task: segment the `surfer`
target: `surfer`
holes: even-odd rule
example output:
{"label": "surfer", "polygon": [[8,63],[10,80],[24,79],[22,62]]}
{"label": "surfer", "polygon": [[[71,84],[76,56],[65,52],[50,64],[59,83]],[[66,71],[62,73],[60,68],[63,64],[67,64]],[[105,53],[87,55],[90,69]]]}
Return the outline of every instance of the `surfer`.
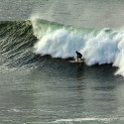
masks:
{"label": "surfer", "polygon": [[81,62],[82,58],[82,54],[80,52],[76,51],[76,60],[77,62]]}

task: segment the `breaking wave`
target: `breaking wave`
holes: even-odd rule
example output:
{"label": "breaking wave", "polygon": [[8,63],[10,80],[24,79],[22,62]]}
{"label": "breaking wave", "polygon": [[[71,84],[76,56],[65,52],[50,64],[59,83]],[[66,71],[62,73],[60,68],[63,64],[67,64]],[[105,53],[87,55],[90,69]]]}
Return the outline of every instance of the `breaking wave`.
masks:
{"label": "breaking wave", "polygon": [[54,58],[63,58],[74,57],[75,55],[75,51],[77,50],[81,52],[84,58],[86,64],[89,65],[100,64],[98,65],[104,64],[108,64],[112,63],[114,65],[112,66],[117,66],[118,68],[117,72],[114,74],[120,74],[124,76],[124,32],[107,28],[101,29],[84,29],[76,28],[72,26],[66,26],[55,23],[42,20],[36,18],[32,18],[32,22],[34,35],[38,38],[38,42],[34,45],[34,50],[36,54],[46,55],[48,54],[52,56]]}
{"label": "breaking wave", "polygon": [[49,55],[54,58],[60,58],[64,59],[69,58],[75,58],[75,51],[77,50],[81,52],[87,65],[93,65],[97,64],[99,65],[104,64],[108,64],[112,63],[112,65],[118,67],[118,69],[115,74],[118,74],[124,76],[124,31],[109,29],[110,28],[98,29],[76,28],[72,26],[64,25],[53,22],[48,22],[50,21],[43,20],[36,18],[32,18],[31,21],[27,20],[27,21],[13,21],[0,22],[0,55],[1,53],[0,60],[0,65],[2,65],[17,66],[28,65],[36,63],[38,64],[37,62],[42,60],[41,56],[48,55]]}

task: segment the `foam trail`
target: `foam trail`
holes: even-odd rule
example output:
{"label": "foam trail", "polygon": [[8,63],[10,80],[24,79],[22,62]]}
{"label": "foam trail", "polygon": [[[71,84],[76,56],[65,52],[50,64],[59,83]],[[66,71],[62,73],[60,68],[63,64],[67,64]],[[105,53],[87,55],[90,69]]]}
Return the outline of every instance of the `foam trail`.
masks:
{"label": "foam trail", "polygon": [[54,121],[54,123],[65,122],[77,122],[90,121],[99,121],[108,122],[116,120],[118,120],[118,118],[97,118],[93,117],[89,118],[91,117],[88,117],[84,118],[80,118],[66,119],[61,119]]}
{"label": "foam trail", "polygon": [[56,23],[46,22],[42,20],[40,20],[34,19],[32,22],[35,36],[37,36],[38,40],[34,47],[36,55],[37,54],[45,55],[48,54],[55,58],[59,57],[62,58],[74,57],[75,56],[75,52],[76,50],[80,51],[83,55],[84,58],[87,65],[92,65],[97,64],[101,65],[102,64],[108,64],[113,63],[113,66],[117,66],[118,68],[117,72],[114,74],[120,74],[124,76],[124,32],[122,31],[115,31],[107,28],[99,30],[94,29],[90,30],[86,29],[77,29],[70,26],[63,26]]}

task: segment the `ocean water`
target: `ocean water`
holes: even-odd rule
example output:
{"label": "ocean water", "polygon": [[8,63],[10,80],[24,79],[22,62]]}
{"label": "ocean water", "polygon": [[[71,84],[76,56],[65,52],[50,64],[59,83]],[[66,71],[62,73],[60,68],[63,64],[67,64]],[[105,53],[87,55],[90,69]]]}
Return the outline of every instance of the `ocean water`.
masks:
{"label": "ocean water", "polygon": [[[121,0],[67,0],[60,1],[56,0],[43,0],[39,1],[27,0],[9,0],[1,0],[0,3],[0,124],[124,124],[124,96],[123,98],[124,90],[124,42],[123,21],[124,15],[124,2]],[[70,62],[75,59],[75,52],[76,50],[80,51],[84,58],[84,63],[78,64]]]}

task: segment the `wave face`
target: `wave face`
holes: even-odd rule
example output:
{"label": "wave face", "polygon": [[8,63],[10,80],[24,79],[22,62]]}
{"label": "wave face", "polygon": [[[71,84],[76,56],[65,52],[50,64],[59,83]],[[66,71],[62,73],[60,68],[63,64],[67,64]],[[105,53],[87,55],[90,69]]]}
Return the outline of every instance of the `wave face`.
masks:
{"label": "wave face", "polygon": [[36,58],[32,51],[32,48],[37,39],[36,38],[33,34],[31,22],[29,21],[17,21],[9,22],[11,21],[8,21],[4,22],[0,22],[0,65],[4,66],[2,65],[13,67],[18,66],[22,66],[26,64],[28,65],[29,64],[34,62]]}
{"label": "wave face", "polygon": [[48,54],[55,58],[64,58],[73,57],[75,56],[75,52],[76,50],[80,51],[83,55],[84,58],[87,65],[92,65],[97,64],[101,65],[102,64],[108,64],[113,63],[113,66],[117,66],[118,68],[117,72],[114,74],[120,74],[124,76],[124,32],[122,31],[118,31],[107,28],[101,29],[102,30],[94,29],[84,29],[76,28],[72,26],[66,26],[52,22],[50,22],[43,20],[38,19],[33,17],[32,22],[34,35],[38,38],[38,42],[34,45],[35,53],[37,54],[46,55]]}

